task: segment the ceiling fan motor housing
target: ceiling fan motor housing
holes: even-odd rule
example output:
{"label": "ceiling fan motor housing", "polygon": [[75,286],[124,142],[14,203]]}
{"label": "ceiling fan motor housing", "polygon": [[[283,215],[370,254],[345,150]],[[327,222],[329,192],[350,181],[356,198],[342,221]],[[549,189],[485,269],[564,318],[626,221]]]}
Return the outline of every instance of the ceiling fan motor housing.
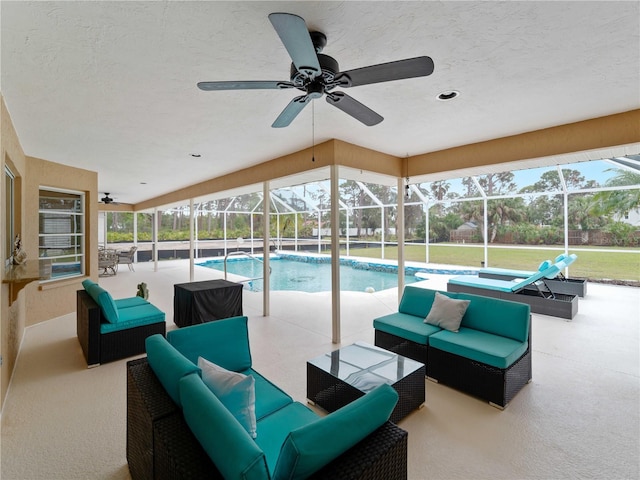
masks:
{"label": "ceiling fan motor housing", "polygon": [[321,75],[312,80],[304,73],[299,72],[293,63],[291,64],[290,77],[291,82],[300,90],[307,92],[307,86],[311,84],[316,80],[324,87],[332,83],[337,73],[340,72],[338,62],[333,58],[324,54],[318,53],[317,55],[321,70]]}

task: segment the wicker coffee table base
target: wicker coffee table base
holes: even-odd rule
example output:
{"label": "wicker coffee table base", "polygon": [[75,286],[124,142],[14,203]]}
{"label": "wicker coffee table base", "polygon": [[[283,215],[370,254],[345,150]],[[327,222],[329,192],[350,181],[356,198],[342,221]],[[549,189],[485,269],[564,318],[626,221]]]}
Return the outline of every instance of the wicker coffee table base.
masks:
{"label": "wicker coffee table base", "polygon": [[[366,393],[346,383],[315,365],[307,363],[307,399],[328,412],[332,412],[350,403]],[[396,423],[425,403],[425,379],[426,371],[424,366],[392,385],[400,397],[390,417],[391,422]]]}

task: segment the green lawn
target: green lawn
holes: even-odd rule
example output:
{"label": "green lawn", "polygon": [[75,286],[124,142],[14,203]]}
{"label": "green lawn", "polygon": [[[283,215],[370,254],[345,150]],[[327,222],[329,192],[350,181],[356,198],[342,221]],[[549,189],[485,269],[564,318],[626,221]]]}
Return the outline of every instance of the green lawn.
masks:
{"label": "green lawn", "polygon": [[[569,268],[570,277],[585,278],[592,280],[620,280],[640,282],[640,249],[624,249],[624,252],[602,251],[595,252],[579,248],[570,248],[569,253],[577,253],[578,259]],[[488,247],[488,266],[506,268],[526,270],[535,270],[542,261],[548,259],[552,260],[558,255],[564,251],[562,247],[546,250],[533,250],[525,249]],[[480,267],[484,257],[484,252],[482,248],[477,248],[453,245],[429,245],[429,259],[430,263]],[[405,261],[425,262],[425,246],[407,245],[405,249]],[[381,258],[381,248],[350,248],[350,255],[372,258]],[[385,246],[385,259],[397,259],[397,247]],[[342,249],[340,254],[345,254],[346,250]]]}

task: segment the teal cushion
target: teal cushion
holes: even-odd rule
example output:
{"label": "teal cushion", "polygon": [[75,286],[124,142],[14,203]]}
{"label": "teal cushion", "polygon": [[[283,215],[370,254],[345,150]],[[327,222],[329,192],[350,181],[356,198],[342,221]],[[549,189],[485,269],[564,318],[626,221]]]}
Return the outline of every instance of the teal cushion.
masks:
{"label": "teal cushion", "polygon": [[507,368],[526,352],[528,344],[500,336],[476,330],[461,327],[457,333],[444,330],[430,337],[430,347],[435,348],[466,358],[501,369]]}
{"label": "teal cushion", "polygon": [[269,473],[265,456],[260,448],[247,432],[212,392],[208,389],[199,376],[195,375],[188,375],[180,380],[180,395],[185,419],[192,432],[225,479],[230,480],[269,480]]}
{"label": "teal cushion", "polygon": [[509,338],[521,342],[526,342],[529,336],[530,322],[530,306],[527,304],[505,300],[464,293],[457,293],[456,298],[471,301],[461,322],[461,326]]}
{"label": "teal cushion", "polygon": [[338,410],[312,423],[294,430],[288,435],[283,445],[272,476],[272,480],[300,480],[308,477],[355,445],[387,421],[398,400],[398,394],[391,386],[384,384]]}
{"label": "teal cushion", "polygon": [[449,279],[448,283],[465,286],[473,288],[484,289],[506,292],[513,292],[519,284],[519,282],[480,277],[473,275],[460,275]]}
{"label": "teal cushion", "polygon": [[247,322],[247,316],[240,316],[227,319],[213,321],[176,330],[172,330],[167,333],[167,340],[186,357],[195,364],[200,356],[226,369],[237,372],[245,370],[251,367],[252,362],[250,353]]}
{"label": "teal cushion", "polygon": [[395,313],[374,319],[373,326],[377,330],[407,339],[413,342],[424,345],[428,345],[428,340],[429,336],[441,330],[440,328],[434,325],[424,323],[424,317],[419,317],[404,313]]}
{"label": "teal cushion", "polygon": [[[542,261],[538,268],[538,271],[543,271],[550,267],[553,263],[549,260]],[[527,274],[529,275],[524,275],[527,276],[527,277],[531,275],[531,273]]]}
{"label": "teal cushion", "polygon": [[280,452],[282,446],[290,432],[318,420],[319,416],[304,405],[298,402],[293,402],[283,408],[259,421],[258,422],[258,434],[255,441],[265,454],[267,463],[270,473],[274,471]]}
{"label": "teal cushion", "polygon": [[145,343],[148,363],[169,395],[176,404],[180,405],[179,380],[185,376],[194,373],[199,373],[200,369],[169,344],[162,335],[157,334],[147,337]]}
{"label": "teal cushion", "polygon": [[83,284],[84,289],[88,291],[89,287],[92,285],[96,285],[96,283],[90,279],[86,279],[82,281],[82,286]]}
{"label": "teal cushion", "polygon": [[293,402],[292,398],[278,387],[265,378],[253,369],[248,369],[238,373],[252,376],[255,381],[255,393],[256,397],[255,412],[256,418],[259,420],[277,411],[287,405]]}
{"label": "teal cushion", "polygon": [[119,314],[118,309],[111,295],[105,290],[97,284],[89,286],[88,293],[100,307],[106,320],[111,323],[117,323],[119,319]]}
{"label": "teal cushion", "polygon": [[165,313],[150,303],[146,303],[138,306],[133,306],[119,310],[119,323],[140,320],[145,320],[149,323],[155,323],[155,321],[165,321]]}
{"label": "teal cushion", "polygon": [[141,297],[137,296],[133,297],[119,299],[114,300],[116,307],[120,310],[124,308],[149,304],[149,302]]}
{"label": "teal cushion", "polygon": [[[424,319],[430,311],[436,291],[428,289],[412,286],[406,286],[404,290],[398,310],[399,312],[416,316]],[[439,292],[446,295],[447,295],[447,292]]]}
{"label": "teal cushion", "polygon": [[156,323],[164,323],[164,313],[162,317],[156,316],[151,316],[128,319],[123,321],[122,318],[116,324],[110,323],[100,323],[100,332],[104,334],[105,333],[110,333]]}

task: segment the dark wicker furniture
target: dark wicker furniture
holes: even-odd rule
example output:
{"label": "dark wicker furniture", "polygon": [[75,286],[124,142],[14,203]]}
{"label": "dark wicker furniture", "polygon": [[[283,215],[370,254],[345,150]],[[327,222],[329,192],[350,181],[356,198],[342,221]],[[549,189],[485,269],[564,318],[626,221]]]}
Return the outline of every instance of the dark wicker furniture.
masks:
{"label": "dark wicker furniture", "polygon": [[485,288],[480,288],[451,283],[451,281],[447,283],[447,292],[453,292],[466,293],[522,303],[528,304],[531,308],[531,312],[543,314],[571,320],[578,312],[578,296],[552,292],[547,288],[524,289],[516,293],[512,292],[507,292]]}
{"label": "dark wicker furniture", "polygon": [[398,354],[415,360],[428,366],[428,347],[424,344],[420,344],[392,334],[379,330],[375,330],[375,345]]}
{"label": "dark wicker furniture", "polygon": [[525,353],[508,368],[502,369],[491,366],[440,350],[430,346],[430,364],[426,374],[433,380],[483,399],[487,401],[494,406],[503,409],[524,386],[532,380],[531,343]]}
{"label": "dark wicker furniture", "polygon": [[425,366],[421,363],[401,355],[359,342],[307,361],[307,397],[310,401],[329,412],[335,411],[360,397],[380,384],[389,383],[400,396],[389,420],[395,424],[425,403]]}
{"label": "dark wicker furniture", "polygon": [[158,333],[165,335],[166,331],[165,321],[102,334],[100,328],[101,323],[105,322],[101,309],[85,289],[77,291],[77,336],[87,363],[89,367],[145,353],[145,340],[148,336]]}
{"label": "dark wicker furniture", "polygon": [[487,401],[494,406],[503,409],[523,386],[530,382],[532,378],[531,336],[529,332],[529,345],[527,350],[519,359],[506,369],[501,369],[446,352],[431,346],[418,344],[404,338],[376,330],[375,335],[375,341],[376,345],[386,349],[420,361],[428,357],[426,365],[426,374],[429,379],[465,392]]}
{"label": "dark wicker furniture", "polygon": [[[180,410],[170,398],[149,366],[146,357],[127,362],[127,459],[133,480],[150,479],[217,479],[222,477],[189,429]],[[315,479],[374,479],[387,480],[407,478],[407,432],[388,422],[380,428],[311,477]]]}

